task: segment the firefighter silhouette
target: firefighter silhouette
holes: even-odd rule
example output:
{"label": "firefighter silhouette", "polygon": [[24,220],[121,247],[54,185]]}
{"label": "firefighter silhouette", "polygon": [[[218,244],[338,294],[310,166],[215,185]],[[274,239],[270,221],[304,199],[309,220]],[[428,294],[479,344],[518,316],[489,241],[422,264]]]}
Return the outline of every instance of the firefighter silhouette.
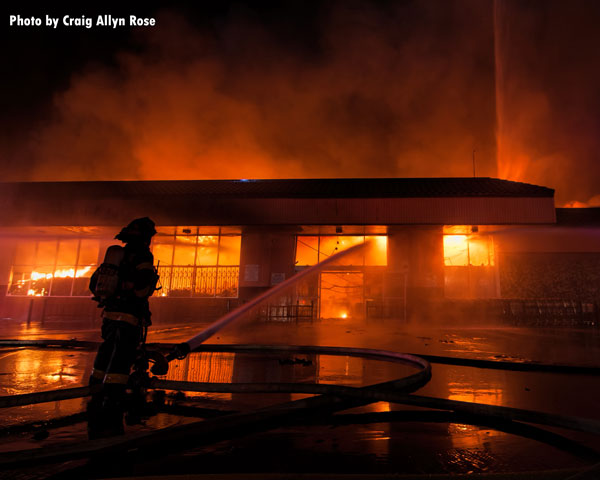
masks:
{"label": "firefighter silhouette", "polygon": [[127,385],[131,369],[136,357],[138,346],[145,341],[145,335],[150,322],[150,312],[148,299],[155,290],[158,278],[149,246],[156,232],[154,222],[147,217],[133,220],[114,237],[125,244],[124,246],[113,245],[107,249],[104,261],[93,274],[90,280],[90,289],[94,295],[93,299],[99,303],[99,308],[103,308],[101,333],[103,342],[99,347],[89,381],[90,385],[102,384],[101,391],[93,395],[88,405],[88,431],[90,439],[122,434],[124,430],[123,421]]}

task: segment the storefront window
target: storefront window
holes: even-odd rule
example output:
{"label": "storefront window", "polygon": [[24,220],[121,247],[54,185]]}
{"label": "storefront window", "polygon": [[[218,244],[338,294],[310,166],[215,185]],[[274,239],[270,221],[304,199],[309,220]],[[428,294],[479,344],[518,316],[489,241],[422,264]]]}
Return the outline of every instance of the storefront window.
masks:
{"label": "storefront window", "polygon": [[387,266],[387,236],[358,236],[338,235],[336,236],[298,236],[296,247],[296,266],[300,267],[313,265],[349,248],[363,243],[368,242],[365,247],[344,257],[340,261],[339,266]]}
{"label": "storefront window", "polygon": [[[161,289],[155,295],[161,296],[206,297],[237,297],[238,293],[241,235],[230,228],[223,235],[219,227],[185,227],[158,227],[151,247],[159,272]],[[39,296],[89,296],[89,279],[100,261],[100,240],[96,238],[46,238],[37,240],[21,239],[16,248],[8,291],[8,295]]]}
{"label": "storefront window", "polygon": [[90,277],[98,263],[99,247],[99,240],[93,239],[55,239],[51,240],[21,240],[16,249],[8,291],[8,295],[49,296],[86,296],[90,295],[88,288]]}
{"label": "storefront window", "polygon": [[[443,238],[445,274],[445,295],[450,298],[488,298],[496,296],[495,261],[493,240],[491,235],[474,233],[466,234],[469,227],[463,227],[465,234],[445,234]],[[453,227],[457,233],[460,227]]]}
{"label": "storefront window", "polygon": [[492,241],[490,235],[444,235],[444,264],[447,266],[494,266],[494,254]]}
{"label": "storefront window", "polygon": [[160,228],[154,240],[152,249],[159,272],[162,289],[157,293],[161,296],[178,297],[238,297],[240,251],[241,247],[241,234],[223,234],[218,227],[164,227]]}

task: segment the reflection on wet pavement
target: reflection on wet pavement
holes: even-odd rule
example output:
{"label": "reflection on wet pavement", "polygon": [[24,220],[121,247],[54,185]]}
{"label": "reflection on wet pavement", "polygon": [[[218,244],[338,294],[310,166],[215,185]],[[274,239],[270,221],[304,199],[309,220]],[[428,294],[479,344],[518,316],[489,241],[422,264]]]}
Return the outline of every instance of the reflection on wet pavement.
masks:
{"label": "reflection on wet pavement", "polygon": [[[383,422],[361,425],[322,426],[308,425],[292,426],[225,442],[168,458],[178,464],[179,473],[194,472],[200,462],[204,472],[265,471],[307,471],[318,461],[331,471],[359,472],[454,473],[516,471],[580,466],[586,463],[572,455],[541,443],[484,427],[456,423]],[[342,346],[384,349],[410,353],[522,362],[536,362],[599,366],[600,362],[600,333],[595,330],[536,330],[528,328],[430,328],[390,323],[354,323],[340,319],[329,322],[269,324],[254,328],[227,328],[211,339],[210,343],[244,343]],[[202,352],[173,363],[166,378],[173,380],[228,383],[283,382],[328,383],[358,387],[399,378],[416,371],[404,365],[345,356],[277,354],[243,354]],[[457,400],[506,406],[600,419],[600,402],[597,378],[592,376],[500,371],[435,364],[431,381],[418,394]],[[7,395],[85,385],[91,370],[94,352],[82,350],[39,349],[6,347],[0,349],[0,394]],[[72,400],[4,409],[0,426],[48,419],[84,411],[85,399]],[[26,326],[5,324],[0,326],[0,338],[55,338],[99,341],[99,330],[85,328],[66,331],[34,325]],[[188,393],[187,397],[197,402],[207,400],[230,403],[233,409],[254,408],[302,397],[298,395],[257,395]],[[158,325],[150,330],[148,342],[179,342],[187,339],[206,325]],[[351,410],[355,413],[402,411],[419,409],[383,402]],[[80,425],[52,432],[53,441],[80,438],[85,429]],[[137,473],[170,473],[166,467],[169,462],[156,460],[137,466]],[[600,440],[590,435],[560,431],[573,439],[600,450]],[[152,428],[173,423],[173,418],[158,416],[152,422]],[[269,451],[277,452],[274,458],[263,453]],[[0,447],[7,450],[8,439]]]}
{"label": "reflection on wet pavement", "polygon": [[[11,395],[65,388],[71,388],[85,384],[91,370],[93,359],[87,351],[20,348],[11,352],[6,349],[0,349],[0,395]],[[48,403],[3,409],[0,426],[4,426],[17,423],[38,420],[45,420],[59,416],[69,415],[81,410],[84,403],[83,399],[75,399],[66,401]]]}

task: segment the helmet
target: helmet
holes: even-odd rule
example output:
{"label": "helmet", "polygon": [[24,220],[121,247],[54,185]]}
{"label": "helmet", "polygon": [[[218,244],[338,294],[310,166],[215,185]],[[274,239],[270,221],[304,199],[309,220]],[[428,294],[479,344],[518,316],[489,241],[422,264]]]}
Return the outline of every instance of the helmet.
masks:
{"label": "helmet", "polygon": [[155,224],[149,217],[142,217],[134,220],[121,230],[114,238],[123,241],[121,242],[127,243],[132,241],[141,240],[149,243],[152,237],[156,234]]}

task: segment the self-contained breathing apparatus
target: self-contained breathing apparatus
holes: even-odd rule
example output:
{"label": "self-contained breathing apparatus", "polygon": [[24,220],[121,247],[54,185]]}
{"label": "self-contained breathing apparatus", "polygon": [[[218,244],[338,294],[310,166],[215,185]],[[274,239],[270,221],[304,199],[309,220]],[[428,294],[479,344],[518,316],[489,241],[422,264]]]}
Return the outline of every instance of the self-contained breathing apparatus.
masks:
{"label": "self-contained breathing apparatus", "polygon": [[[122,270],[125,257],[125,248],[114,244],[107,249],[103,263],[95,270],[90,279],[89,288],[94,295],[91,299],[98,302],[98,308],[104,308],[109,300],[117,296],[123,289]],[[149,293],[148,297],[163,287],[159,285],[160,276],[158,274],[158,268],[153,265],[153,275],[149,284]]]}
{"label": "self-contained breathing apparatus", "polygon": [[117,245],[113,245],[107,249],[103,263],[95,270],[90,279],[89,287],[94,296],[91,299],[98,302],[98,308],[104,308],[108,299],[117,294],[120,282],[119,271],[122,262],[125,256],[125,249]]}

